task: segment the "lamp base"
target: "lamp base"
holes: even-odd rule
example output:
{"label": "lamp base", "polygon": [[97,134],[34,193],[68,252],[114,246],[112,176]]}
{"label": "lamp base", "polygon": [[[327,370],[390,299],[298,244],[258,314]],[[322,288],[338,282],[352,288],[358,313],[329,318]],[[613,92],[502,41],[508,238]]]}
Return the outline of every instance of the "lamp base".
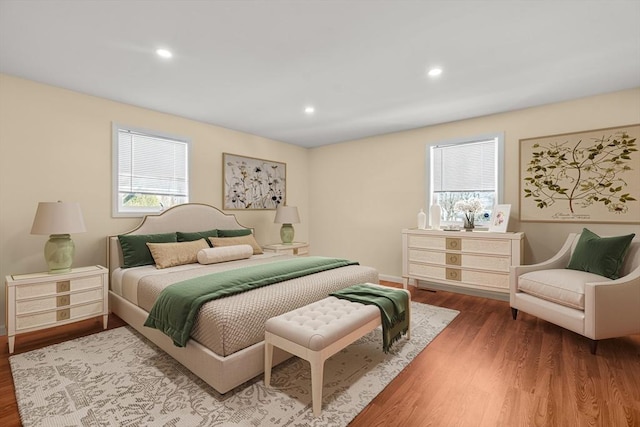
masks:
{"label": "lamp base", "polygon": [[49,269],[49,273],[55,274],[58,273],[63,273],[71,271],[71,267],[75,251],[75,247],[74,243],[71,239],[69,234],[53,234],[45,244],[44,253],[47,264]]}
{"label": "lamp base", "polygon": [[293,241],[295,232],[293,227],[292,224],[283,224],[280,230],[280,236],[283,244],[291,244]]}

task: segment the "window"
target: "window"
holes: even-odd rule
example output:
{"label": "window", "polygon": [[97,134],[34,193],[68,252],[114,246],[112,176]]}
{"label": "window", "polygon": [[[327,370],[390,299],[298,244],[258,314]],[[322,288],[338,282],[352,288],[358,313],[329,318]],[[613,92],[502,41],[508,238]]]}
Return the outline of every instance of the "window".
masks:
{"label": "window", "polygon": [[490,219],[491,212],[494,206],[502,201],[503,181],[503,174],[504,138],[503,134],[491,134],[465,139],[441,142],[428,146],[427,155],[428,200],[432,203],[437,202],[442,208],[441,224],[448,225],[462,221],[462,214],[454,210],[455,203],[460,200],[475,198],[479,198],[485,208],[484,212],[476,216],[476,223],[482,225]]}
{"label": "window", "polygon": [[189,202],[188,158],[189,150],[189,142],[186,138],[175,137],[113,124],[113,216],[138,216],[157,213],[172,206]]}

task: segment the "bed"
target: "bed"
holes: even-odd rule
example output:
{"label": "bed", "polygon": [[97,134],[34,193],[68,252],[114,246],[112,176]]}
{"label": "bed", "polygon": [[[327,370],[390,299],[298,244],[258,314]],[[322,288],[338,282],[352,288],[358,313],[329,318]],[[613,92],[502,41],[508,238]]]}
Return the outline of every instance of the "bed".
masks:
{"label": "bed", "polygon": [[[159,269],[153,264],[124,268],[125,260],[118,236],[108,236],[107,241],[108,263],[110,274],[109,309],[207,383],[220,393],[225,393],[262,373],[264,369],[264,322],[268,319],[324,298],[331,292],[354,284],[367,282],[378,283],[378,273],[374,268],[358,265],[351,265],[320,272],[205,303],[200,310],[189,340],[183,348],[175,346],[173,340],[159,330],[144,326],[152,304],[164,287],[172,283],[207,274],[285,260],[292,256],[272,253],[253,255],[247,258],[205,265],[197,263],[185,264]],[[158,215],[145,217],[139,226],[123,235],[136,236],[169,233],[194,233],[209,230],[227,230],[253,234],[253,230],[241,225],[234,216],[225,214],[213,206],[193,203],[173,207]],[[273,357],[275,366],[292,355],[278,350]]]}

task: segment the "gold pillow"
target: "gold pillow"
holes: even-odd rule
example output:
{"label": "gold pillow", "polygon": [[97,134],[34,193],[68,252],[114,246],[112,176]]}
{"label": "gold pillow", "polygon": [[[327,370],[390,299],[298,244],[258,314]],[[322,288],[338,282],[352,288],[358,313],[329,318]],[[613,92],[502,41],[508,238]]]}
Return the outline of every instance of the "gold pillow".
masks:
{"label": "gold pillow", "polygon": [[213,247],[220,246],[230,246],[241,245],[245,244],[250,245],[253,249],[253,254],[256,255],[263,253],[262,249],[255,239],[253,235],[245,235],[247,236],[225,237],[209,237],[210,242],[212,243]]}
{"label": "gold pillow", "polygon": [[195,241],[168,243],[146,243],[158,269],[186,264],[197,263],[197,253],[202,249],[210,248],[209,246],[204,238]]}

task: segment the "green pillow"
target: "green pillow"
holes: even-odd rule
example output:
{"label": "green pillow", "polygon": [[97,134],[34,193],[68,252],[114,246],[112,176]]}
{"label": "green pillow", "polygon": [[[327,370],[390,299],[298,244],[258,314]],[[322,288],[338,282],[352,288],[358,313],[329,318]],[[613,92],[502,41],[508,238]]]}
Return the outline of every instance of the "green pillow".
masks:
{"label": "green pillow", "polygon": [[168,243],[177,241],[176,232],[172,233],[139,235],[119,235],[118,237],[122,251],[124,263],[123,268],[126,268],[156,264],[146,243]]}
{"label": "green pillow", "polygon": [[634,233],[628,235],[602,238],[585,228],[584,228],[572,255],[567,269],[579,270],[594,273],[612,279],[617,279],[619,270],[623,263],[627,251],[635,235]]}
{"label": "green pillow", "polygon": [[232,230],[218,230],[218,237],[238,237],[242,236],[251,235],[252,233],[251,229],[236,229]]}
{"label": "green pillow", "polygon": [[177,232],[176,234],[178,243],[179,242],[194,241],[201,240],[203,237],[210,247],[212,246],[208,238],[211,237],[218,237],[218,232],[217,228],[212,230],[197,232]]}

